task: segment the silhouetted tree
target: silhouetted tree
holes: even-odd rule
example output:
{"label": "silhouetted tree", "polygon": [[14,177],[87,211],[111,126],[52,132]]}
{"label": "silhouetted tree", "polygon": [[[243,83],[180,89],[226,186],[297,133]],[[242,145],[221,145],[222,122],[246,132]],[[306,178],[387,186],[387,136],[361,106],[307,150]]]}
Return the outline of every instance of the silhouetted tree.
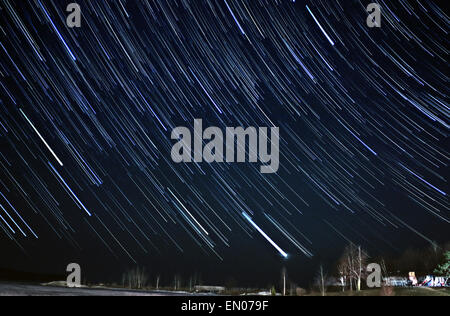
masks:
{"label": "silhouetted tree", "polygon": [[437,269],[435,269],[434,273],[438,274],[440,276],[450,276],[450,251],[448,251],[444,254],[445,260],[443,264],[439,265]]}

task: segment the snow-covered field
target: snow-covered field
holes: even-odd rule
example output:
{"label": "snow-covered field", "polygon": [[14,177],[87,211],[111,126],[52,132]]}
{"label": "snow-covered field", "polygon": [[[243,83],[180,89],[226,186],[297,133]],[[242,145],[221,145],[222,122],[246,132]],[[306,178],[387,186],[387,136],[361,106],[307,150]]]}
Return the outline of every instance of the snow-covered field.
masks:
{"label": "snow-covered field", "polygon": [[188,296],[192,294],[181,292],[149,291],[150,292],[142,291],[127,290],[115,289],[101,289],[81,288],[71,289],[63,287],[58,287],[34,285],[4,283],[0,283],[0,296]]}

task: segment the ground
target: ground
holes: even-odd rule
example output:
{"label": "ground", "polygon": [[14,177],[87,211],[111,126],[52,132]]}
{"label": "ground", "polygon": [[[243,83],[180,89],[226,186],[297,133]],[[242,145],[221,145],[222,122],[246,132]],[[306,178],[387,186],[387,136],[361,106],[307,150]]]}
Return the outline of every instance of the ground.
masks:
{"label": "ground", "polygon": [[64,287],[59,287],[36,285],[0,283],[0,296],[181,296],[192,295],[188,293],[178,292],[152,291],[140,291],[104,288],[100,289],[87,288],[71,289]]}
{"label": "ground", "polygon": [[[86,288],[72,289],[65,287],[36,285],[7,283],[0,283],[0,296],[188,296],[195,295],[187,292],[157,291],[143,291],[122,289],[102,288]],[[352,292],[348,291],[344,292],[328,292],[326,296],[450,296],[450,289],[412,288],[394,288],[391,290],[387,289],[381,290],[382,289],[365,290],[358,292]],[[311,296],[321,296],[318,294],[311,294]]]}
{"label": "ground", "polygon": [[327,293],[328,296],[450,296],[450,290],[446,289],[417,288],[394,288],[392,292],[386,291],[387,290],[382,291],[381,289],[365,290],[358,292],[349,292],[351,291],[341,292]]}

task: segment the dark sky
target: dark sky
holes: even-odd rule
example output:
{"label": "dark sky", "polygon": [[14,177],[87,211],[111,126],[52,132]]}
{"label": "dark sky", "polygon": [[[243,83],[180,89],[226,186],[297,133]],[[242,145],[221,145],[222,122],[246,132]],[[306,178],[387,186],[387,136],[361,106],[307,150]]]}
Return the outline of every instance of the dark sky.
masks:
{"label": "dark sky", "polygon": [[[0,0],[0,250],[0,268],[62,274],[69,262],[81,263],[84,278],[97,281],[119,281],[122,273],[135,266],[145,267],[152,275],[161,275],[167,284],[176,273],[186,278],[196,273],[206,283],[225,283],[235,279],[238,284],[263,286],[277,282],[284,265],[292,281],[303,284],[309,282],[321,261],[330,269],[348,243],[360,244],[372,255],[401,252],[410,247],[425,247],[450,240],[448,192],[448,18],[444,8],[432,1],[379,1],[382,9],[382,28],[369,28],[366,24],[368,1],[174,1],[79,1],[82,12],[81,28],[66,27],[66,1],[24,1]],[[171,158],[171,131],[179,125],[192,129],[195,119],[203,119],[204,127],[280,127],[280,168],[276,174],[261,174],[257,163],[174,163]],[[279,249],[289,254],[284,259]]]}

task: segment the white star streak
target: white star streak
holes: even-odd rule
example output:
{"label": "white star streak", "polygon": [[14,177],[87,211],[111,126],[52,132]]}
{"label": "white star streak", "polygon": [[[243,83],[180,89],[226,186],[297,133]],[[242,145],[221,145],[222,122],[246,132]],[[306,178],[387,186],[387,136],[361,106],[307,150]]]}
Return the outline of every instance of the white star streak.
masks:
{"label": "white star streak", "polygon": [[329,36],[325,31],[312,12],[308,6],[306,6],[307,9],[315,21],[317,25],[318,25],[322,32],[326,37],[332,46],[336,45],[335,44]]}
{"label": "white star streak", "polygon": [[39,137],[44,144],[54,157],[60,165],[60,166],[64,166],[62,162],[55,153],[42,136],[36,128],[23,111],[22,109],[19,109],[21,113],[25,118]]}
{"label": "white star streak", "polygon": [[247,213],[243,212],[242,214],[253,227],[270,243],[274,248],[278,250],[281,255],[285,258],[289,257],[288,256],[288,254],[279,247],[263,230],[253,221]]}
{"label": "white star streak", "polygon": [[64,185],[73,197],[75,200],[83,209],[89,216],[93,216],[92,215],[87,209],[84,205],[75,194],[65,181],[58,172],[49,161],[49,164],[52,169],[55,173],[59,179]]}
{"label": "white star streak", "polygon": [[183,208],[184,210],[194,221],[201,229],[206,235],[210,235],[209,234],[203,227],[195,218],[187,209],[184,205],[176,196],[169,188],[167,188],[169,191],[178,202]]}

